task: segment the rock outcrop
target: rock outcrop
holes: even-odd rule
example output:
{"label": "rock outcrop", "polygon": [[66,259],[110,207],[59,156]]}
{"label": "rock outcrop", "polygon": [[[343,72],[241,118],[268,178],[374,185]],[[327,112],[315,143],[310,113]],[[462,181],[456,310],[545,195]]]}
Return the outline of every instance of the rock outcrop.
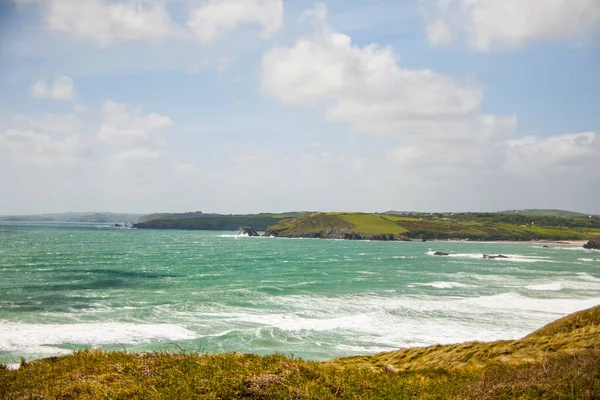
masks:
{"label": "rock outcrop", "polygon": [[260,236],[258,232],[256,232],[252,227],[244,226],[246,227],[241,227],[239,231],[239,234],[244,234],[251,237],[255,237]]}
{"label": "rock outcrop", "polygon": [[588,241],[587,243],[583,245],[583,248],[589,249],[593,249],[600,250],[600,236],[596,236]]}
{"label": "rock outcrop", "polygon": [[449,256],[449,253],[441,252],[438,251],[433,254],[435,256]]}
{"label": "rock outcrop", "polygon": [[483,257],[485,259],[506,259],[510,257],[501,254],[495,255],[490,255],[484,254]]}

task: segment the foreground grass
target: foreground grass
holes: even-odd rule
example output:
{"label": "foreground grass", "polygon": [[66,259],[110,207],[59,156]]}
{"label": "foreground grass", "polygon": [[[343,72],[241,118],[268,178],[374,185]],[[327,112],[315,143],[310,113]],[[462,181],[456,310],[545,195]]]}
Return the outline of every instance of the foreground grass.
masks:
{"label": "foreground grass", "polygon": [[311,362],[279,355],[261,356],[235,353],[218,355],[178,354],[167,353],[135,354],[86,350],[72,355],[23,363],[17,371],[0,370],[0,397],[7,399],[54,398],[69,399],[73,398],[224,399],[240,398],[253,399],[546,399],[600,399],[600,306],[561,319],[520,340],[430,347],[421,349],[408,349],[368,356],[339,359],[328,362]]}
{"label": "foreground grass", "polygon": [[594,351],[554,355],[541,362],[510,365],[499,363],[491,364],[481,369],[466,369],[451,371],[440,369],[399,372],[392,369],[382,370],[337,366],[333,364],[296,360],[280,355],[263,356],[235,354],[211,355],[190,355],[161,353],[145,354],[108,353],[88,350],[69,356],[26,363],[17,371],[0,371],[0,396],[5,399],[53,398],[70,399],[76,398],[87,399],[115,398],[216,399],[246,398],[251,399],[505,399],[517,398],[596,399],[600,397],[600,352]]}

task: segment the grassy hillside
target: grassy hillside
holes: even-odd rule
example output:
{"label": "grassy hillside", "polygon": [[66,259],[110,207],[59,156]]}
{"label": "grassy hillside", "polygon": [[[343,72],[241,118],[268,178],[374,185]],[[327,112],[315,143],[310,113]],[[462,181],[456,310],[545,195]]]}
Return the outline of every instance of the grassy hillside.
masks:
{"label": "grassy hillside", "polygon": [[149,354],[129,354],[122,352],[83,351],[70,356],[52,358],[25,363],[16,371],[0,370],[0,398],[96,398],[259,399],[537,399],[597,399],[600,393],[600,306],[564,318],[537,331],[521,340],[455,345],[402,350],[370,356],[339,359],[328,362],[310,362],[278,355],[260,356],[235,353],[215,355],[153,353]]}
{"label": "grassy hillside", "polygon": [[397,240],[410,239],[458,239],[483,240],[585,240],[600,234],[600,219],[587,219],[556,217],[532,217],[520,215],[509,215],[485,213],[447,214],[412,214],[406,215],[350,213],[318,213],[306,216],[280,221],[268,228],[266,234],[284,237],[344,238],[351,239],[391,239]]}
{"label": "grassy hillside", "polygon": [[302,217],[280,221],[276,224],[271,226],[265,231],[265,235],[279,236],[284,237],[301,237],[347,239],[373,239],[388,240],[403,239],[407,230],[382,215],[376,214],[350,213],[318,213]]}
{"label": "grassy hillside", "polygon": [[581,213],[564,210],[552,209],[524,209],[522,210],[506,210],[497,213],[502,214],[515,214],[531,216],[544,217],[554,217],[577,218],[586,218],[590,215]]}

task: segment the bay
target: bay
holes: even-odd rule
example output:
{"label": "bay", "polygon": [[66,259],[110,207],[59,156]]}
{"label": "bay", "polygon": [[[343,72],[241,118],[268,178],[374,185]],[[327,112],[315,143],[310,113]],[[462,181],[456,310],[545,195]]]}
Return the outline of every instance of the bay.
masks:
{"label": "bay", "polygon": [[[0,361],[5,363],[64,354],[90,347],[108,350],[214,352],[236,351],[261,354],[280,353],[318,360],[435,344],[518,338],[568,313],[600,304],[600,252],[581,249],[580,245],[551,244],[549,249],[538,243],[402,242],[384,242],[238,237],[235,232],[114,229],[107,225],[64,223],[2,223],[0,227]],[[505,254],[509,259],[483,260],[482,254]],[[448,257],[433,256],[435,250],[451,253]]]}

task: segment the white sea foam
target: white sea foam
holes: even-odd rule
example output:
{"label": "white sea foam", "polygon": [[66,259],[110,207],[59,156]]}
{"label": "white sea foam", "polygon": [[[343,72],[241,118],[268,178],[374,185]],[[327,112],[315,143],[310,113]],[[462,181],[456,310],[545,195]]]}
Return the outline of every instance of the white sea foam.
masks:
{"label": "white sea foam", "polygon": [[587,273],[583,272],[579,273],[577,273],[577,276],[584,280],[589,281],[596,282],[600,282],[600,278],[597,278]]}
{"label": "white sea foam", "polygon": [[591,262],[600,262],[600,259],[593,258],[595,259],[587,258],[578,258],[578,261]]}
{"label": "white sea foam", "polygon": [[541,284],[535,284],[526,286],[526,288],[530,290],[541,291],[559,291],[563,289],[562,283],[554,282],[553,283]]}
{"label": "white sea foam", "polygon": [[143,324],[121,323],[57,324],[30,324],[1,321],[0,326],[0,351],[17,352],[23,354],[67,354],[71,351],[57,346],[67,344],[75,344],[96,346],[110,344],[137,344],[161,341],[187,340],[199,337],[196,333],[178,325],[170,324]]}
{"label": "white sea foam", "polygon": [[225,238],[248,238],[249,236],[249,235],[245,233],[241,233],[239,234],[222,234],[218,235],[218,237]]}
{"label": "white sea foam", "polygon": [[[530,256],[515,254],[502,254],[507,258],[502,258],[490,259],[490,261],[497,261],[520,262],[526,262],[530,263],[537,262],[553,262],[550,257],[542,256]],[[446,256],[438,256],[442,258],[448,257],[453,258],[481,259],[484,259],[484,253],[451,253]],[[429,250],[426,254],[434,256],[435,251]],[[493,256],[498,254],[489,254]]]}
{"label": "white sea foam", "polygon": [[[429,296],[395,296],[391,297],[371,295],[344,296],[336,298],[321,296],[298,295],[267,298],[264,312],[242,308],[218,313],[202,313],[213,321],[223,321],[228,328],[247,329],[251,326],[271,330],[276,329],[304,341],[312,340],[317,333],[319,337],[343,337],[353,342],[348,345],[373,348],[388,347],[419,346],[440,343],[452,343],[475,340],[490,340],[519,338],[562,316],[600,303],[600,298],[584,299],[562,299],[532,298],[513,292],[495,295],[466,298]],[[278,311],[266,311],[278,305]],[[268,307],[268,302],[273,302],[273,307]]]}
{"label": "white sea foam", "polygon": [[431,282],[418,284],[422,286],[426,286],[443,289],[454,288],[460,288],[469,287],[469,285],[457,282],[452,282],[441,281],[437,282]]}

